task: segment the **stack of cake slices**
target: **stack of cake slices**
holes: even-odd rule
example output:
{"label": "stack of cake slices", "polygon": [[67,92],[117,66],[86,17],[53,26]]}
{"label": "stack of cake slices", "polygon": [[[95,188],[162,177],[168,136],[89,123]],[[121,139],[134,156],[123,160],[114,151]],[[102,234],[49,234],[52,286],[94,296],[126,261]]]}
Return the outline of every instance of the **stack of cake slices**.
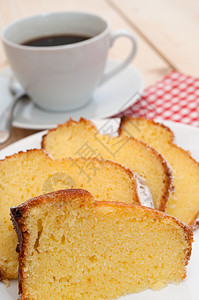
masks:
{"label": "stack of cake slices", "polygon": [[42,138],[42,149],[17,153],[0,161],[0,196],[1,200],[0,255],[0,280],[16,278],[19,270],[19,292],[23,300],[52,299],[114,299],[126,294],[141,291],[148,288],[159,289],[171,282],[178,283],[187,275],[185,269],[190,257],[193,238],[192,229],[198,226],[197,220],[199,203],[198,185],[199,179],[199,165],[189,154],[174,144],[173,133],[166,127],[148,120],[128,118],[122,120],[117,137],[100,134],[92,122],[81,118],[79,122],[71,120],[50,131]]}
{"label": "stack of cake slices", "polygon": [[189,152],[182,149],[175,144],[175,138],[173,132],[167,127],[162,124],[157,123],[151,120],[143,119],[137,119],[132,117],[130,118],[123,118],[120,125],[119,132],[119,136],[130,136],[146,143],[158,151],[167,161],[172,169],[174,188],[167,202],[165,212],[170,215],[174,216],[194,228],[198,228],[199,224],[198,218],[199,214],[199,163],[192,158]]}

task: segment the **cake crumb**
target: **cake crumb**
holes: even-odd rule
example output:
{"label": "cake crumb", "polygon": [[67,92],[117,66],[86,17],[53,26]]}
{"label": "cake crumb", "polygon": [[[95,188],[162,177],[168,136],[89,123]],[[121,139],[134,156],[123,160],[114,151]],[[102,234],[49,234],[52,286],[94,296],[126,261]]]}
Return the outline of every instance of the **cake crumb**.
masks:
{"label": "cake crumb", "polygon": [[6,285],[6,288],[10,287],[10,281],[7,279],[5,279],[1,281]]}

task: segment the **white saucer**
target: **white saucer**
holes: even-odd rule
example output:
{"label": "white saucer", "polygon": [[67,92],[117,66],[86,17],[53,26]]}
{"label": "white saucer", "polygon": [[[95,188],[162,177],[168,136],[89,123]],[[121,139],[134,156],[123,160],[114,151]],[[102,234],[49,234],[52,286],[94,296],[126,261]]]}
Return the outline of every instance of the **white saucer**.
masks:
{"label": "white saucer", "polygon": [[[55,127],[58,124],[63,123],[71,117],[75,120],[79,120],[80,117],[84,117],[88,119],[97,119],[110,117],[120,112],[129,107],[136,102],[141,95],[144,89],[144,79],[141,73],[137,69],[130,65],[114,77],[98,88],[97,89],[92,97],[91,101],[84,107],[76,110],[60,113],[49,112],[41,109],[30,100],[21,100],[17,106],[15,112],[13,125],[20,128],[35,129],[47,129]],[[9,85],[11,72],[8,68],[0,72],[0,115],[12,100],[12,96],[9,91]],[[107,65],[107,71],[119,64],[120,62],[115,60],[109,59]]]}

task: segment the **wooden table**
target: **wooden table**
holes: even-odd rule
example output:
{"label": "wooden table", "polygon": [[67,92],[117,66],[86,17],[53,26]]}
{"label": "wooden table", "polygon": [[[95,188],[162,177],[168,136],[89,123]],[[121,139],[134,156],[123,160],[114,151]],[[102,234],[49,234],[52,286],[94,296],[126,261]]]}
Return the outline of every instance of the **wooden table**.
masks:
{"label": "wooden table", "polygon": [[[16,0],[0,0],[0,29],[10,22],[25,16],[42,12],[54,11],[71,10],[90,11],[102,15],[110,21],[113,30],[121,28],[124,28],[133,32],[137,38],[139,49],[133,64],[143,73],[147,86],[155,82],[174,69],[195,76],[199,77],[198,57],[199,49],[199,32],[198,28],[199,24],[198,18],[199,6],[199,0],[114,0],[76,0],[72,1],[66,0]],[[122,43],[118,42],[110,51],[111,58],[121,59],[125,57],[129,50],[129,42],[125,38]],[[0,146],[0,149],[24,137],[36,132],[37,131],[13,128],[11,137],[6,144]],[[5,68],[8,64],[1,43],[0,46],[0,69]]]}

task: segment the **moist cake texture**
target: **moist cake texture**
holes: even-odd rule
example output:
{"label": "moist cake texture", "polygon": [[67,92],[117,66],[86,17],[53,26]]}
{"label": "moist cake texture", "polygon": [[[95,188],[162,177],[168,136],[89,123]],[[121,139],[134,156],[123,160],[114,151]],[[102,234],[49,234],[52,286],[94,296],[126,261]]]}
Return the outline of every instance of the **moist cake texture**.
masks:
{"label": "moist cake texture", "polygon": [[156,290],[161,288],[170,282],[178,283],[186,276],[185,269],[191,253],[192,233],[189,227],[174,218],[155,210],[137,205],[115,202],[95,201],[88,191],[75,189],[55,192],[37,197],[17,207],[11,208],[12,219],[18,234],[20,244],[19,267],[19,290],[22,295],[22,300],[77,299],[115,299],[126,294],[141,291],[148,288]]}
{"label": "moist cake texture", "polygon": [[18,260],[18,253],[16,252],[17,244],[17,236],[13,229],[12,223],[10,219],[9,211],[11,206],[16,206],[29,199],[36,196],[56,190],[71,188],[83,188],[91,192],[97,200],[132,202],[140,203],[137,191],[137,179],[131,171],[116,163],[94,159],[65,159],[56,161],[51,158],[42,150],[30,150],[24,153],[22,152],[6,158],[0,161],[0,213],[0,279],[17,278]]}
{"label": "moist cake texture", "polygon": [[132,136],[147,143],[148,144],[153,147],[163,155],[168,162],[172,169],[173,176],[174,190],[171,194],[166,206],[166,213],[176,217],[194,228],[199,227],[198,215],[199,217],[199,163],[191,157],[190,153],[177,146],[174,140],[175,138],[173,132],[167,127],[159,123],[157,123],[151,120],[130,117],[122,120],[119,132],[120,132],[120,136]]}
{"label": "moist cake texture", "polygon": [[145,178],[146,183],[150,190],[153,198],[155,208],[164,211],[169,194],[172,187],[172,181],[170,169],[161,155],[149,146],[133,138],[123,137],[111,137],[108,135],[104,135],[100,134],[91,121],[81,118],[79,122],[71,120],[49,131],[43,139],[42,143],[42,147],[55,158],[58,159],[66,157],[71,157],[75,158],[80,157],[98,157],[111,160],[119,163],[131,169],[139,175]]}

